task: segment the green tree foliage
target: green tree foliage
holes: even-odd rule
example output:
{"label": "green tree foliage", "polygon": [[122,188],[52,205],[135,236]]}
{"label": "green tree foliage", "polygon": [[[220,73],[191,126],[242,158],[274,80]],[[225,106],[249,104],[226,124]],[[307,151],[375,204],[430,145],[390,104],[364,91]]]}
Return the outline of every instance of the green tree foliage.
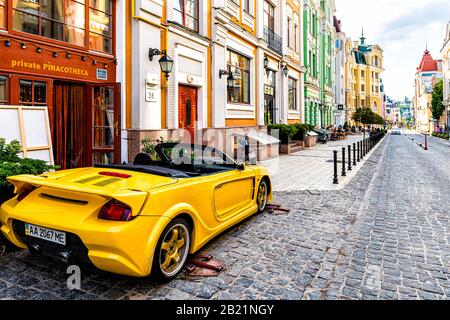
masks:
{"label": "green tree foliage", "polygon": [[445,109],[443,102],[443,80],[440,80],[435,86],[433,91],[432,98],[432,115],[434,119],[439,119],[442,115]]}
{"label": "green tree foliage", "polygon": [[352,115],[352,119],[355,121],[364,125],[373,125],[371,124],[383,125],[385,124],[385,120],[379,115],[378,114],[373,112],[370,108],[358,108],[354,114]]}

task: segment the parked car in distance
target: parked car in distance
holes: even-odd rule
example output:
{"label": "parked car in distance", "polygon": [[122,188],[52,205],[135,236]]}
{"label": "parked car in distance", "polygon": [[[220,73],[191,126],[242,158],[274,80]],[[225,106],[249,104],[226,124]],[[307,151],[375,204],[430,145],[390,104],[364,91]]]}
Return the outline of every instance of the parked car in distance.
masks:
{"label": "parked car in distance", "polygon": [[15,176],[8,179],[15,187],[16,197],[4,203],[0,209],[1,233],[16,246],[37,253],[53,256],[67,263],[91,263],[99,269],[119,274],[140,277],[151,275],[157,280],[164,282],[171,280],[181,272],[188,255],[196,252],[216,236],[255,213],[264,211],[267,204],[272,198],[272,187],[268,171],[262,167],[237,164],[232,158],[215,148],[187,144],[166,143],[155,146],[157,157],[153,158],[147,154],[137,154],[133,164],[121,165],[99,165],[92,168],[65,170],[38,176],[26,175]]}
{"label": "parked car in distance", "polygon": [[398,127],[393,127],[391,131],[391,134],[394,135],[402,135],[402,132],[400,128]]}

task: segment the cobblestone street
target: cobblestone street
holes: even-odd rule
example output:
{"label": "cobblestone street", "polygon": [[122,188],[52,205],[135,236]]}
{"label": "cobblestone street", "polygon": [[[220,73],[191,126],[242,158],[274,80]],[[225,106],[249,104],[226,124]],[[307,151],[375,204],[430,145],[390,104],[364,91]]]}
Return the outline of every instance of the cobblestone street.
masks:
{"label": "cobblestone street", "polygon": [[[0,258],[0,298],[13,299],[446,299],[450,298],[450,153],[449,145],[437,139],[430,139],[430,150],[426,151],[405,136],[392,136],[388,135],[381,143],[357,174],[344,189],[332,191],[303,191],[276,193],[275,201],[294,210],[288,215],[263,214],[253,217],[215,240],[203,250],[224,261],[228,268],[218,278],[187,279],[183,276],[165,285],[157,285],[146,279],[135,279],[117,276],[91,269],[83,269],[81,290],[68,291],[66,284],[66,267],[47,258],[35,257],[24,251]],[[423,138],[416,135],[416,141]]]}

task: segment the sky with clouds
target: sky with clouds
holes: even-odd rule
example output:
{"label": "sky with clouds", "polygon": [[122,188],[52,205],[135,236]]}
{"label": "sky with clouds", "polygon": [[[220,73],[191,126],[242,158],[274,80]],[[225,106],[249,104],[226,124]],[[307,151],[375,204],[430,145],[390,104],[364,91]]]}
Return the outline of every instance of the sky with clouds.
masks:
{"label": "sky with clouds", "polygon": [[386,94],[392,98],[402,100],[405,96],[412,97],[415,72],[419,64],[427,43],[433,58],[440,58],[440,52],[444,39],[447,22],[450,21],[450,0],[336,0],[337,16],[342,22],[342,27],[347,36],[355,40],[360,37],[362,26],[369,44],[378,44],[383,48],[385,57],[384,66],[386,70],[383,76]]}

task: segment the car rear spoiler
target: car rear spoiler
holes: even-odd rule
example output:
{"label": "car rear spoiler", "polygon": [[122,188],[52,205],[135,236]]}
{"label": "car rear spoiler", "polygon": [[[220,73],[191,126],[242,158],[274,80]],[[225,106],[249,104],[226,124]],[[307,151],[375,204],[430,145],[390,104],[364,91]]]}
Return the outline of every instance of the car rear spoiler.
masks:
{"label": "car rear spoiler", "polygon": [[51,188],[74,192],[101,196],[109,199],[113,198],[129,206],[132,210],[133,215],[138,215],[147,198],[148,194],[147,191],[133,190],[126,188],[102,187],[97,187],[90,185],[78,185],[73,182],[62,181],[60,182],[55,179],[51,179],[44,176],[22,175],[7,178],[8,182],[14,185],[15,189],[13,193],[17,194],[21,192],[29,186],[35,187],[39,187],[43,186]]}

